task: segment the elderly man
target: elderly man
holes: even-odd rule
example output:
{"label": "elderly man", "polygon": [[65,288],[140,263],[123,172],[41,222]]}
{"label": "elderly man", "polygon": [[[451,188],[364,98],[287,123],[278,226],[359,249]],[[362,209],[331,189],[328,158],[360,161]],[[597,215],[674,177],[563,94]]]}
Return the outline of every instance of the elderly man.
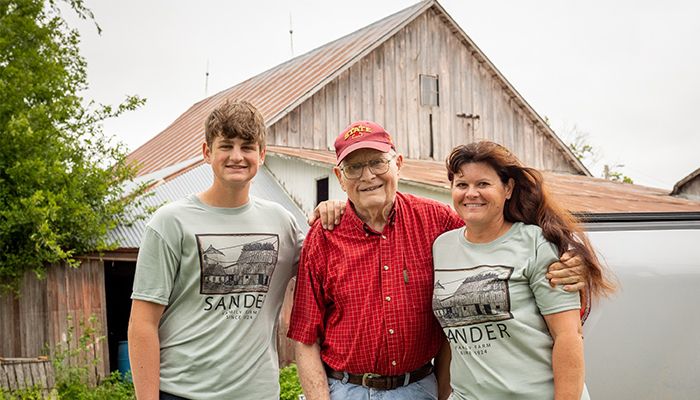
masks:
{"label": "elderly man", "polygon": [[437,383],[431,362],[444,342],[444,335],[433,314],[431,304],[433,284],[432,243],[442,233],[462,226],[463,222],[448,206],[432,200],[397,192],[399,172],[403,164],[403,156],[397,153],[390,135],[379,124],[360,120],[346,128],[335,141],[337,163],[334,172],[349,199],[341,223],[333,230],[323,230],[319,221],[314,224],[305,239],[299,266],[293,311],[288,336],[296,342],[295,349],[300,378],[307,399],[436,399]]}

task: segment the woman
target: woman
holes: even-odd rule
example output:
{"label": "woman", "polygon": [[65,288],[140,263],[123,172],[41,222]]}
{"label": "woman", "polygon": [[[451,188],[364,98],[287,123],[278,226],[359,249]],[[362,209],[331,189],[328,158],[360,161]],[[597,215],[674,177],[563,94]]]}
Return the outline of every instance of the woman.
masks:
{"label": "woman", "polygon": [[436,240],[433,246],[435,273],[433,309],[445,332],[452,354],[451,367],[451,383],[454,399],[589,399],[584,382],[584,367],[579,295],[551,287],[546,278],[547,266],[558,259],[565,250],[572,249],[581,256],[589,267],[590,288],[593,295],[607,294],[614,288],[604,277],[603,269],[585,236],[569,214],[554,205],[543,187],[542,175],[534,169],[525,167],[505,148],[493,142],[484,141],[456,147],[447,160],[448,177],[451,182],[454,207],[467,226],[445,233]]}

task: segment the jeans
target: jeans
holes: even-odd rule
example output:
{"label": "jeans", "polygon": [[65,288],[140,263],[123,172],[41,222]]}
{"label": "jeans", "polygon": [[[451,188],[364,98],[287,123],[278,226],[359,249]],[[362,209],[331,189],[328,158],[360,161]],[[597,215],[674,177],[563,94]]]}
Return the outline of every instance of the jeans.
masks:
{"label": "jeans", "polygon": [[434,374],[431,374],[421,380],[402,387],[391,390],[384,390],[372,389],[349,383],[342,383],[342,381],[332,378],[328,378],[331,400],[437,400],[437,382]]}

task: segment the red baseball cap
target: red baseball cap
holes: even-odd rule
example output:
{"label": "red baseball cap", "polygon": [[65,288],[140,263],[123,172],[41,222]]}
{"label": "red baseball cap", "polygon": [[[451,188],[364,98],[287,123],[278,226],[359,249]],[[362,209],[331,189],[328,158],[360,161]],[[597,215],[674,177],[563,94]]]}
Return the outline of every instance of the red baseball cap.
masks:
{"label": "red baseball cap", "polygon": [[366,148],[387,152],[395,148],[391,137],[382,126],[374,122],[368,121],[358,121],[353,123],[343,130],[335,140],[335,147],[338,166],[344,158],[352,152],[359,149]]}

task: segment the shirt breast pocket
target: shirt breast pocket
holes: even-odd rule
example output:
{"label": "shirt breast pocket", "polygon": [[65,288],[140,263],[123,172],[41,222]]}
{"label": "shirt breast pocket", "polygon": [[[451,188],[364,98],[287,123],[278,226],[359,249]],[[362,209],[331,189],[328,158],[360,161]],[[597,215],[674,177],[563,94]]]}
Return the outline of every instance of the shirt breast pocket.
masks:
{"label": "shirt breast pocket", "polygon": [[406,260],[403,271],[403,278],[406,289],[406,295],[408,300],[412,305],[413,310],[417,313],[432,313],[431,301],[433,292],[434,278],[433,264],[432,257],[417,257],[412,259]]}

